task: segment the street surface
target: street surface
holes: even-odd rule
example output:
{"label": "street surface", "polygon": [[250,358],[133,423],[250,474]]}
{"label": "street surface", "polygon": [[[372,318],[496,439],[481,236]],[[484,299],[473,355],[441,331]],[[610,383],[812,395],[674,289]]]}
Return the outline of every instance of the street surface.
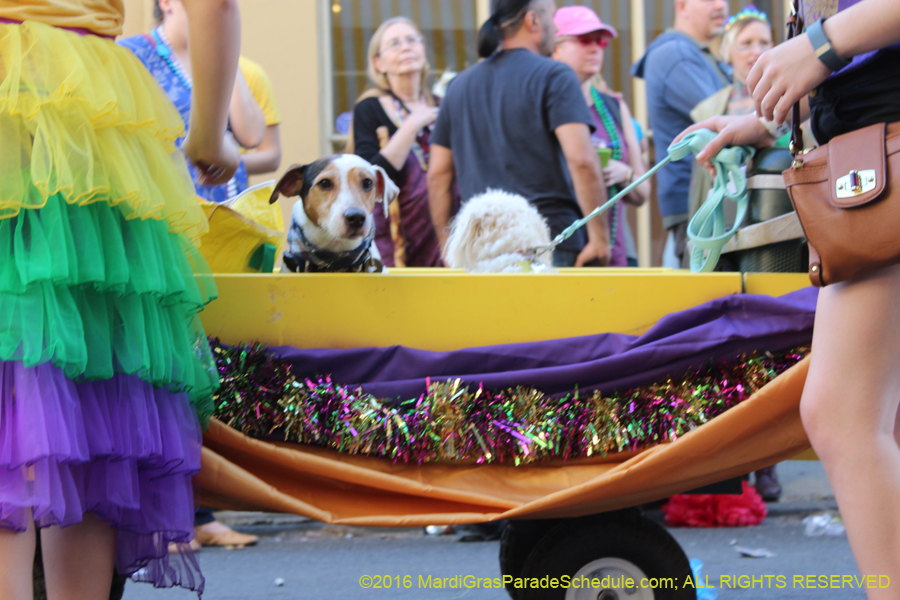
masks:
{"label": "street surface", "polygon": [[[506,600],[505,590],[419,589],[418,576],[447,577],[471,575],[482,578],[500,578],[498,559],[499,542],[459,543],[456,536],[426,536],[421,529],[388,529],[339,527],[287,518],[281,524],[236,527],[242,531],[261,536],[260,545],[240,550],[205,548],[199,556],[207,581],[205,600],[265,600],[310,599],[347,600],[369,599],[388,600]],[[693,529],[669,529],[688,555],[704,562],[703,572],[711,585],[719,586],[721,576],[756,576],[756,589],[717,589],[719,600],[753,599],[792,600],[863,600],[865,591],[853,588],[802,589],[794,578],[812,576],[859,576],[845,535],[838,536],[806,537],[801,518],[829,510],[835,515],[833,496],[819,462],[793,461],[778,466],[785,491],[781,502],[769,505],[770,515],[761,526],[750,528]],[[128,584],[124,600],[185,600],[196,597],[182,590],[156,590],[145,584]],[[411,589],[362,589],[359,581],[363,575],[388,576],[402,584],[404,575],[410,575]],[[735,551],[735,546],[767,550],[775,555],[769,558],[745,558]],[[222,514],[221,521],[240,525],[241,513]]]}

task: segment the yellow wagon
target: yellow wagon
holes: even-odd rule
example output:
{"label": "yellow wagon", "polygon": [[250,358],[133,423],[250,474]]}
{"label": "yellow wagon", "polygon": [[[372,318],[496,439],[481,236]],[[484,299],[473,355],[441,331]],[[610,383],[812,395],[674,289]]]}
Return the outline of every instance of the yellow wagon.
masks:
{"label": "yellow wagon", "polygon": [[[677,576],[691,574],[687,558],[666,531],[642,517],[631,507],[734,477],[802,453],[810,448],[800,422],[798,406],[806,371],[805,359],[740,404],[674,442],[615,454],[521,466],[431,463],[412,465],[303,445],[252,439],[214,420],[204,439],[203,468],[198,478],[203,504],[228,509],[291,512],[329,523],[382,526],[471,523],[510,518],[501,551],[501,569],[510,578],[545,573]],[[218,275],[219,297],[202,315],[207,332],[227,343],[258,341],[274,346],[288,345],[300,348],[346,348],[403,346],[440,351],[604,333],[643,334],[664,316],[738,293],[778,295],[807,286],[806,275],[717,273],[701,274],[662,270],[566,270],[544,275],[477,275],[445,270],[399,269],[386,274]],[[622,589],[573,589],[563,590],[509,590],[515,598],[634,598],[694,598],[694,589],[639,591],[626,596]]]}

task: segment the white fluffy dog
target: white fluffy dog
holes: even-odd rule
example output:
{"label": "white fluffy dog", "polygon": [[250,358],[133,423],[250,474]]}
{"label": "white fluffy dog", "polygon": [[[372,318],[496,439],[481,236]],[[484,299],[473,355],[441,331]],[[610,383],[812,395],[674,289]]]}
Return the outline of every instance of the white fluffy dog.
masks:
{"label": "white fluffy dog", "polygon": [[[489,189],[484,194],[471,198],[462,208],[451,224],[451,229],[445,250],[447,265],[452,268],[462,268],[470,272],[487,273],[522,272],[522,262],[529,259],[532,249],[550,244],[550,230],[544,219],[534,207],[522,196],[498,190]],[[538,257],[536,262],[548,268],[552,266],[551,254],[547,252]]]}

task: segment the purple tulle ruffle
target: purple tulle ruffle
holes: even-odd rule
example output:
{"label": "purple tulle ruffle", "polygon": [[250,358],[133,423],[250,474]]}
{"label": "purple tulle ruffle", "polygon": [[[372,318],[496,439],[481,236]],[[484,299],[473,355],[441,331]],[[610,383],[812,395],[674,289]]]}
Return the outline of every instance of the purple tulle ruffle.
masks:
{"label": "purple tulle ruffle", "polygon": [[[93,513],[117,529],[117,570],[121,574],[162,587],[181,586],[201,593],[205,584],[195,557],[186,548],[192,536],[194,512],[191,478],[200,468],[201,434],[199,423],[186,394],[155,389],[135,376],[117,375],[113,379],[75,384],[49,363],[26,369],[20,362],[0,362],[0,527],[24,532],[32,511],[37,527],[66,526],[80,522],[85,512]],[[181,543],[182,553],[168,555],[169,542]]]}

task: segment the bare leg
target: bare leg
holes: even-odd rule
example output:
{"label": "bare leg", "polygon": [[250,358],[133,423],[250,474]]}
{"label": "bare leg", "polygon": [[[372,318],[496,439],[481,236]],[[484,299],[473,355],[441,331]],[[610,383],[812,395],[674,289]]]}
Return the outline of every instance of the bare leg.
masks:
{"label": "bare leg", "polygon": [[899,448],[900,446],[900,411],[899,409],[895,423],[894,434],[895,439],[897,442]]}
{"label": "bare leg", "polygon": [[0,527],[0,598],[14,600],[33,600],[33,581],[32,572],[36,547],[34,523],[30,520],[28,528],[25,532],[19,533]]}
{"label": "bare leg", "polygon": [[863,576],[890,576],[888,589],[866,589],[869,600],[896,599],[900,590],[900,449],[896,435],[900,402],[900,267],[892,267],[859,281],[827,287],[820,292],[817,310],[811,364],[801,404],[801,410],[804,426],[832,484],[858,566]]}
{"label": "bare leg", "polygon": [[108,600],[112,581],[116,550],[115,530],[93,515],[86,514],[82,522],[63,529],[51,527],[42,530],[41,535],[48,600]]}

